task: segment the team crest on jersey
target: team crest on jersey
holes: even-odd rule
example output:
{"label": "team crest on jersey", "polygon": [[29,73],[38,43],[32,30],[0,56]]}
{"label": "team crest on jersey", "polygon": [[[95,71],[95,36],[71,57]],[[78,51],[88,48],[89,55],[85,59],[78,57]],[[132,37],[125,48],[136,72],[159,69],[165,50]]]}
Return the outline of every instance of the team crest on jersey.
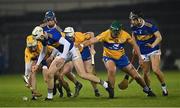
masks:
{"label": "team crest on jersey", "polygon": [[138,30],[139,34],[142,34],[142,30],[140,29]]}
{"label": "team crest on jersey", "polygon": [[119,49],[119,44],[114,44],[113,47],[113,49]]}

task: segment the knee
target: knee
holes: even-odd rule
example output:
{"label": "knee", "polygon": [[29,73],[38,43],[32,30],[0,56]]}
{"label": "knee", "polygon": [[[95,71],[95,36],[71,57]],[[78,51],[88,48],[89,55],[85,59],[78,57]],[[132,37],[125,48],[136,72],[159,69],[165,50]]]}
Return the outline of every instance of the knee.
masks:
{"label": "knee", "polygon": [[90,73],[84,74],[86,73],[80,73],[79,76],[84,79],[86,79],[87,74],[88,74]]}
{"label": "knee", "polygon": [[49,73],[47,74],[49,79],[53,79],[54,77],[54,73]]}
{"label": "knee", "polygon": [[108,75],[110,76],[114,76],[116,72],[116,70],[114,69],[108,69]]}
{"label": "knee", "polygon": [[147,76],[149,76],[149,71],[143,71],[144,73],[145,78]]}
{"label": "knee", "polygon": [[153,72],[155,72],[155,74],[161,73],[160,72],[160,68],[156,67],[152,67]]}

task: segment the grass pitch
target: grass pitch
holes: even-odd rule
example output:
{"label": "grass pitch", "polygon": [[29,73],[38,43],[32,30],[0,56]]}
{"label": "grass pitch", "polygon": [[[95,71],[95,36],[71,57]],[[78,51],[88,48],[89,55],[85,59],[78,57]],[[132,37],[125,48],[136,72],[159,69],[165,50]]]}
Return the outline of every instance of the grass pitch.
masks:
{"label": "grass pitch", "polygon": [[[129,85],[128,89],[124,90],[123,91],[118,89],[117,85],[123,78],[123,74],[119,72],[117,72],[116,79],[115,98],[113,99],[107,99],[108,95],[104,88],[100,86],[98,86],[101,96],[99,97],[95,97],[94,94],[93,90],[89,82],[78,78],[79,81],[83,83],[83,87],[81,91],[79,96],[75,98],[68,98],[64,90],[64,97],[62,98],[59,97],[58,94],[55,96],[53,101],[44,101],[47,91],[45,83],[43,81],[42,76],[40,73],[37,78],[38,84],[37,86],[39,91],[44,95],[36,101],[34,101],[30,100],[31,96],[30,91],[26,88],[24,87],[24,83],[22,79],[20,74],[18,75],[0,75],[0,107],[54,107],[122,107],[120,106],[127,107],[180,107],[180,72],[171,71],[165,72],[166,80],[169,92],[169,96],[168,97],[164,97],[162,96],[160,84],[154,74],[151,74],[151,86],[154,92],[156,93],[157,97],[153,98],[152,97],[148,97],[143,93],[141,88],[137,85],[135,81]],[[104,72],[100,72],[99,71],[98,76],[105,80],[107,79],[106,73]],[[74,92],[74,85],[68,80],[67,80],[69,83],[72,91]],[[23,96],[27,96],[28,100],[27,101],[23,101]]]}

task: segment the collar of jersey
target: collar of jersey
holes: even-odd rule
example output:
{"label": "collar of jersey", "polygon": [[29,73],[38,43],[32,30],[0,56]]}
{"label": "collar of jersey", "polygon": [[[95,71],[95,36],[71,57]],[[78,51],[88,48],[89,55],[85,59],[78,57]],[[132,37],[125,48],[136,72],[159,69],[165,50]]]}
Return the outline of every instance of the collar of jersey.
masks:
{"label": "collar of jersey", "polygon": [[56,24],[52,27],[50,27],[47,25],[48,30],[49,29],[53,29],[56,28],[57,25]]}

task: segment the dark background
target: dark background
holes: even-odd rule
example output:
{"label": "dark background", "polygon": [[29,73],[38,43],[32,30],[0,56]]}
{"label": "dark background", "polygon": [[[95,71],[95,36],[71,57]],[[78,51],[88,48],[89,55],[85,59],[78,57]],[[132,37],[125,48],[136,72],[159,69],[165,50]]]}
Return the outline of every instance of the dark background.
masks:
{"label": "dark background", "polygon": [[[33,28],[41,23],[43,19],[44,15],[47,10],[51,10],[55,11],[58,23],[59,26],[63,29],[68,26],[72,26],[77,31],[87,32],[88,31],[93,31],[96,35],[102,32],[107,29],[113,20],[118,20],[124,25],[124,29],[130,33],[130,30],[128,17],[131,10],[137,9],[142,11],[146,19],[149,19],[158,26],[163,38],[161,45],[162,53],[162,69],[167,70],[174,70],[178,69],[179,64],[180,50],[180,35],[179,37],[180,31],[179,27],[180,23],[180,1],[172,0],[0,0],[0,22],[1,26],[0,33],[0,74],[17,73],[24,73],[24,50],[26,45],[25,40],[27,35],[31,34]],[[105,70],[101,59],[102,55],[102,46],[100,42],[94,46],[97,52],[95,57],[96,67],[97,70]],[[131,58],[131,48],[127,44],[126,50],[127,55]]]}

